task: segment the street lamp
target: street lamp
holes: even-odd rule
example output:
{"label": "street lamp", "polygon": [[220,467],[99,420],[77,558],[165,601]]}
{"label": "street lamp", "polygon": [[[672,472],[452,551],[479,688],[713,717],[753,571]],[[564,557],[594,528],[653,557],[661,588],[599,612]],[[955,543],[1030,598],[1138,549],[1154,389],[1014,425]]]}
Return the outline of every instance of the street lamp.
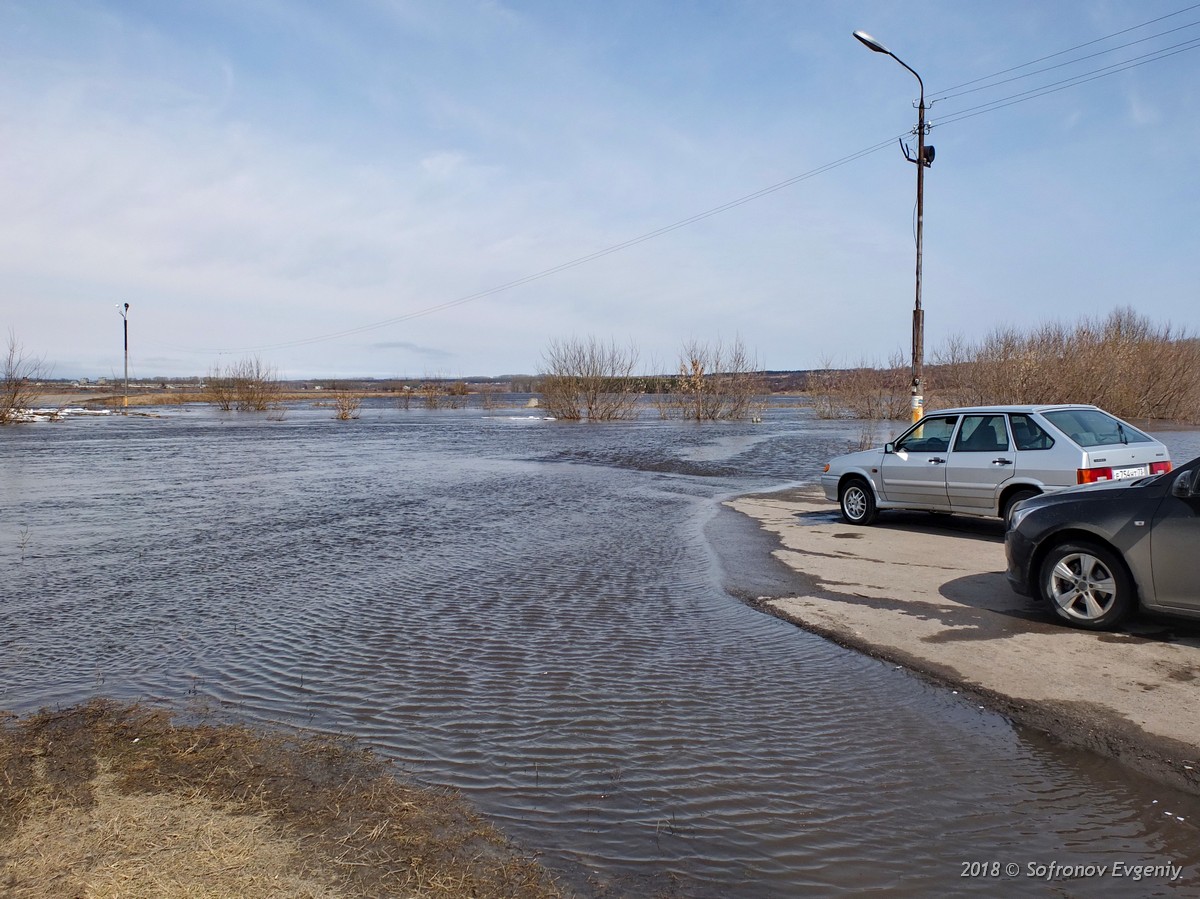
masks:
{"label": "street lamp", "polygon": [[130,303],[124,303],[123,310],[119,303],[117,307],[124,322],[124,391],[123,406],[127,408],[128,404],[129,384],[129,375],[128,371],[129,365],[128,314]]}
{"label": "street lamp", "polygon": [[934,146],[925,146],[925,136],[928,130],[925,121],[925,103],[923,82],[919,74],[877,40],[862,31],[854,31],[853,36],[872,51],[890,56],[917,78],[920,87],[919,116],[915,132],[918,142],[916,157],[912,156],[901,139],[901,145],[906,159],[916,164],[917,174],[916,269],[915,274],[915,301],[912,325],[912,375],[911,398],[912,420],[916,421],[921,418],[923,410],[922,384],[924,319],[922,304],[923,195],[924,169],[932,164],[935,153]]}

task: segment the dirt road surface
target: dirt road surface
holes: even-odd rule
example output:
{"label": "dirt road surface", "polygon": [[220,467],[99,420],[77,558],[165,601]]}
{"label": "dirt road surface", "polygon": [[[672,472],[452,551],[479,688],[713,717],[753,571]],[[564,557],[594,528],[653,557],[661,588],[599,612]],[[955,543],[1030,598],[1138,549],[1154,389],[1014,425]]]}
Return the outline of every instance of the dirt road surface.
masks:
{"label": "dirt road surface", "polygon": [[840,644],[895,663],[972,694],[1015,721],[1038,728],[1069,745],[1085,747],[1117,759],[1163,782],[1200,796],[1200,624],[1140,617],[1116,633],[1090,633],[1061,626],[1039,602],[1013,593],[1006,580],[1002,524],[997,520],[913,513],[882,513],[875,525],[864,527],[842,523],[837,509],[814,487],[734,499],[726,504],[753,519],[780,541],[774,555],[796,572],[802,590],[792,597],[759,599],[759,607]]}

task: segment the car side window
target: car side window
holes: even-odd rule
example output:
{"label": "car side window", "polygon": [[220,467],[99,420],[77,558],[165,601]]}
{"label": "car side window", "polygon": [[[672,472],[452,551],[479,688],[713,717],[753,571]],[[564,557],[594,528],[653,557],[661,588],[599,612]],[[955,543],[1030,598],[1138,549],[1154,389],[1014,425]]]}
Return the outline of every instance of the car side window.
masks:
{"label": "car side window", "polygon": [[1009,447],[1009,440],[1004,416],[999,413],[989,415],[965,415],[954,444],[954,452],[996,452],[1007,451]]}
{"label": "car side window", "polygon": [[1027,414],[1011,414],[1010,419],[1015,447],[1019,450],[1043,450],[1051,448],[1054,443],[1054,439]]}
{"label": "car side window", "polygon": [[949,448],[951,436],[958,421],[958,416],[927,417],[899,440],[895,445],[896,452],[944,452]]}

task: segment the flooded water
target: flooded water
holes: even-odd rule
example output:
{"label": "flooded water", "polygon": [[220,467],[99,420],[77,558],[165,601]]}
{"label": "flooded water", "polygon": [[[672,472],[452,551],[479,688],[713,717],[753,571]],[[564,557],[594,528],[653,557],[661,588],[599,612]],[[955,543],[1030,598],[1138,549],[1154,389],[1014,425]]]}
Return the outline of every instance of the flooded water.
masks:
{"label": "flooded water", "polygon": [[[719,506],[721,498],[815,479],[822,463],[858,435],[845,425],[813,421],[800,409],[772,408],[762,422],[700,426],[651,420],[590,426],[550,422],[516,411],[405,411],[379,404],[352,422],[335,422],[329,409],[295,408],[280,422],[193,409],[153,418],[115,416],[0,429],[0,708],[24,712],[99,695],[161,702],[180,709],[204,699],[235,720],[355,735],[423,780],[456,787],[581,894],[769,897],[877,890],[893,895],[1195,895],[1200,883],[1200,802],[1142,780],[1115,764],[1052,744],[957,695],[752,610],[728,592],[787,582],[768,558],[770,546],[746,520]],[[1182,866],[1180,879],[1113,877],[1117,864]],[[1179,461],[1200,453],[1200,433],[1163,434]],[[1050,864],[1107,866],[1106,874],[1055,873]]]}

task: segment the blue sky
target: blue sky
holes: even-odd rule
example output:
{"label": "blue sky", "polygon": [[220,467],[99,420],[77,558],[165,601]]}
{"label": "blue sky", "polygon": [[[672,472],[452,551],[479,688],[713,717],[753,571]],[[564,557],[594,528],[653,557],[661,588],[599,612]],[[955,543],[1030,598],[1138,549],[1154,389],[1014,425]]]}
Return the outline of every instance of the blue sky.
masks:
{"label": "blue sky", "polygon": [[[1195,216],[1200,194],[1200,6],[1157,0],[690,2],[469,2],[465,0],[1,0],[0,5],[0,280],[0,325],[62,377],[115,375],[123,369],[119,303],[128,302],[133,375],[195,375],[251,354],[288,376],[471,376],[536,371],[551,341],[590,337],[636,347],[646,370],[673,369],[684,341],[742,341],[765,369],[794,369],[908,358],[913,297],[915,173],[895,141],[916,123],[917,81],[891,58],[867,50],[850,36],[863,28],[923,75],[937,156],[926,177],[924,272],[927,359],[953,335],[976,341],[993,328],[1103,315],[1125,304],[1185,330],[1200,330]],[[998,109],[972,108],[1163,52],[1173,54]],[[980,91],[955,87],[1048,57],[999,78],[1059,67]],[[777,190],[642,241],[637,239],[788,181]]]}

